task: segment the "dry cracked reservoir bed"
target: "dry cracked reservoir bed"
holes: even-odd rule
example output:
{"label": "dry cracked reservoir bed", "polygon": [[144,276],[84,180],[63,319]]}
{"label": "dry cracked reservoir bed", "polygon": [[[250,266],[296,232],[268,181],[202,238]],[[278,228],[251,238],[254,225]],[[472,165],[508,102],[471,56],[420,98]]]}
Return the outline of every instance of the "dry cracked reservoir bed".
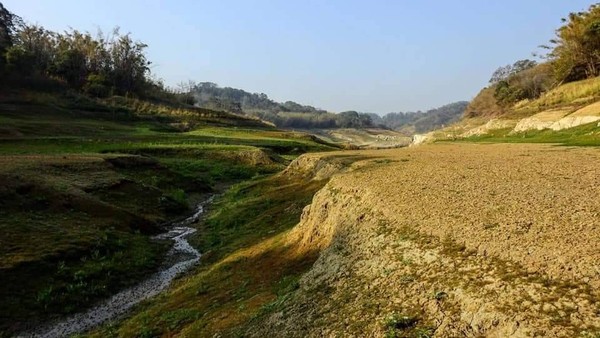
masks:
{"label": "dry cracked reservoir bed", "polygon": [[301,278],[298,290],[281,300],[273,311],[257,318],[243,330],[250,336],[279,336],[283,331],[288,336],[346,336],[447,337],[463,336],[478,337],[597,337],[600,332],[600,153],[597,148],[573,148],[542,145],[506,145],[437,144],[397,150],[345,152],[361,159],[340,172],[340,166],[326,162],[329,155],[312,154],[301,156],[288,170],[303,171],[316,177],[327,176],[337,171],[304,211],[301,221],[287,236],[288,243],[299,252],[321,250],[320,256],[310,270]]}

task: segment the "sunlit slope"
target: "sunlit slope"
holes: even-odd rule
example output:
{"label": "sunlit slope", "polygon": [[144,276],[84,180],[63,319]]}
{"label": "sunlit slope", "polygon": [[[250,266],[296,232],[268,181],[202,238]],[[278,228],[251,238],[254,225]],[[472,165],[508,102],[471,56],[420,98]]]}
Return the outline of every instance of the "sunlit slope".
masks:
{"label": "sunlit slope", "polygon": [[299,224],[290,234],[288,240],[305,250],[319,248],[321,253],[314,265],[299,281],[298,289],[279,298],[268,311],[240,330],[247,336],[263,337],[285,332],[290,336],[382,335],[408,337],[490,336],[495,337],[520,336],[574,337],[598,334],[600,328],[595,301],[600,283],[596,269],[600,234],[598,178],[599,153],[590,148],[568,148],[539,145],[436,145],[397,150],[351,153],[360,156],[377,156],[354,164],[356,169],[337,175],[316,195]]}
{"label": "sunlit slope", "polygon": [[[543,145],[492,145],[452,144],[388,150],[349,151],[332,154],[312,154],[300,156],[278,178],[237,187],[221,200],[223,211],[216,211],[207,222],[206,234],[215,240],[203,243],[215,251],[198,273],[183,280],[170,293],[143,306],[138,312],[118,325],[108,325],[93,333],[94,338],[112,334],[131,338],[141,331],[161,336],[282,336],[300,337],[337,335],[418,337],[447,336],[592,336],[600,331],[596,302],[599,280],[596,270],[600,232],[596,167],[600,164],[600,157],[593,149],[554,147]],[[301,186],[320,189],[303,212],[287,196],[309,196]],[[278,208],[289,208],[291,218],[282,220]],[[214,231],[229,238],[220,242]],[[238,213],[257,216],[237,218]],[[249,232],[258,236],[236,236]]]}
{"label": "sunlit slope", "polygon": [[510,107],[500,108],[495,102],[491,89],[484,89],[478,96],[474,98],[461,121],[452,126],[428,134],[428,141],[437,140],[462,139],[474,141],[505,142],[528,142],[561,143],[577,145],[600,145],[600,77],[586,80],[564,84],[555,88],[544,94],[539,99],[521,101]]}
{"label": "sunlit slope", "polygon": [[31,91],[2,96],[0,100],[0,255],[0,335],[9,335],[53,317],[78,311],[123,288],[136,283],[162,263],[168,244],[151,240],[151,236],[162,231],[165,223],[184,216],[198,200],[226,185],[282,170],[289,160],[307,151],[337,149],[316,142],[308,134],[280,131],[257,120],[226,113],[122,98],[92,99],[72,94],[44,94]]}

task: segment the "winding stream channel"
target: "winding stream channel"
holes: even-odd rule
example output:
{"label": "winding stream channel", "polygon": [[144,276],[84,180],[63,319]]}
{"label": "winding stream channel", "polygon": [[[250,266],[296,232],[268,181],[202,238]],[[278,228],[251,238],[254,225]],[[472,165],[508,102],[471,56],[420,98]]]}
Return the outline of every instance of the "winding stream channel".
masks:
{"label": "winding stream channel", "polygon": [[193,215],[179,222],[172,223],[169,227],[169,231],[154,237],[161,240],[169,239],[173,241],[173,245],[166,257],[166,262],[161,269],[138,284],[122,291],[112,296],[106,300],[86,311],[74,314],[61,320],[28,333],[23,334],[18,337],[63,337],[89,330],[109,320],[124,314],[134,306],[142,301],[157,295],[166,289],[177,276],[193,267],[199,261],[201,254],[186,241],[188,236],[197,231],[189,225],[198,221],[204,212],[205,206],[211,202],[212,197],[197,206]]}

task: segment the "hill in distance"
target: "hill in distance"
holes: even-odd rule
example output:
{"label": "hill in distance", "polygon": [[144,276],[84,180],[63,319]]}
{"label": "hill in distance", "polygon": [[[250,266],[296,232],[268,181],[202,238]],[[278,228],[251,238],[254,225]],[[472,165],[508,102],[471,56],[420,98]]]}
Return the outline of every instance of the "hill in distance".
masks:
{"label": "hill in distance", "polygon": [[347,111],[335,114],[309,105],[304,105],[291,101],[281,103],[273,100],[263,93],[252,93],[239,89],[227,87],[221,87],[214,83],[207,82],[195,83],[191,82],[185,86],[184,90],[191,93],[195,99],[196,105],[203,108],[226,111],[253,116],[272,123],[281,128],[304,129],[329,129],[350,128],[354,129],[369,128],[381,128],[399,132],[405,136],[427,132],[449,125],[459,120],[468,104],[465,100],[449,104],[423,112],[393,112],[381,116],[377,114],[352,111]]}

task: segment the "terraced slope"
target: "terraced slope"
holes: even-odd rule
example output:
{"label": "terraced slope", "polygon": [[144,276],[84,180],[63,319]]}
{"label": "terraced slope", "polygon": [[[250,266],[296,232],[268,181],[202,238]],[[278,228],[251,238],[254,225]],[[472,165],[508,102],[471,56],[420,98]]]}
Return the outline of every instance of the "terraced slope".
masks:
{"label": "terraced slope", "polygon": [[322,251],[315,264],[300,280],[298,290],[282,296],[241,330],[247,335],[256,337],[273,336],[336,336],[451,337],[458,336],[517,337],[596,337],[600,330],[600,264],[600,152],[596,149],[556,147],[537,145],[461,145],[451,144],[382,151],[358,151],[345,153],[369,158],[353,165],[354,169],[333,176],[304,212],[300,224],[288,234],[288,244],[299,252]]}

